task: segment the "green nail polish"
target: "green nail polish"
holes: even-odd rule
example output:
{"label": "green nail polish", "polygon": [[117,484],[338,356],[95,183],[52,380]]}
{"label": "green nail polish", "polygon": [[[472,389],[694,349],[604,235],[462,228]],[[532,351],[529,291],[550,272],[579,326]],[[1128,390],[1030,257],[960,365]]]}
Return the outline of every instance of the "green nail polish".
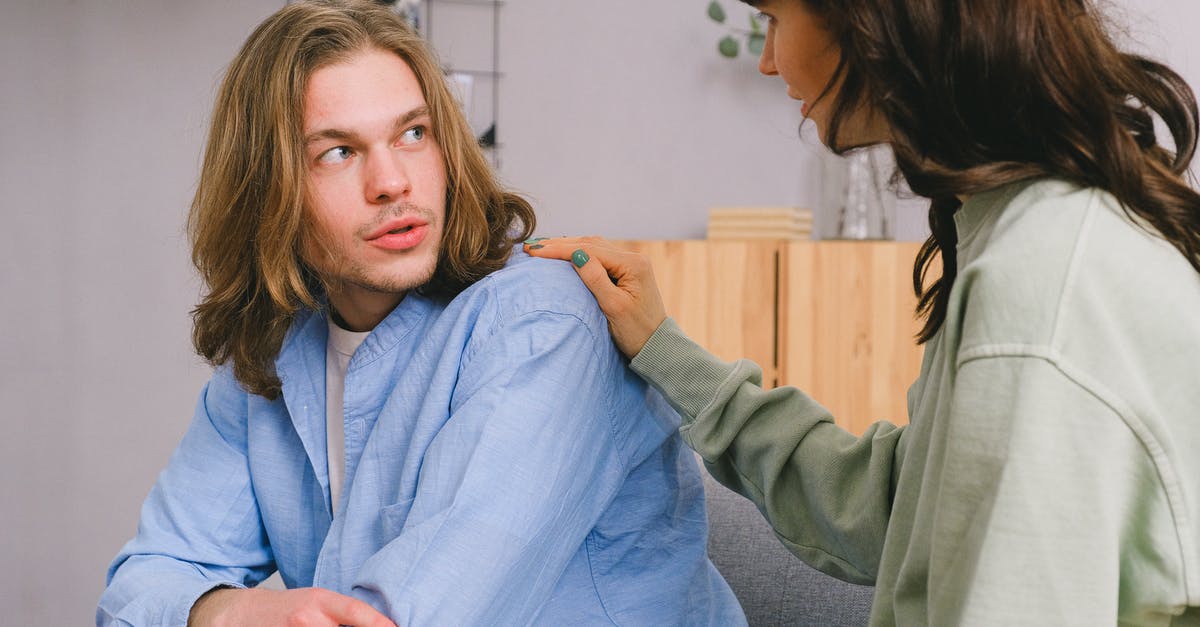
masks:
{"label": "green nail polish", "polygon": [[549,238],[543,237],[539,237],[535,238],[531,238],[524,241],[525,244],[533,245],[545,240]]}
{"label": "green nail polish", "polygon": [[529,246],[530,250],[534,250],[543,249],[544,247],[543,245],[539,244],[534,244]]}
{"label": "green nail polish", "polygon": [[571,258],[574,265],[579,268],[585,265],[590,259],[589,255],[581,249],[574,251]]}

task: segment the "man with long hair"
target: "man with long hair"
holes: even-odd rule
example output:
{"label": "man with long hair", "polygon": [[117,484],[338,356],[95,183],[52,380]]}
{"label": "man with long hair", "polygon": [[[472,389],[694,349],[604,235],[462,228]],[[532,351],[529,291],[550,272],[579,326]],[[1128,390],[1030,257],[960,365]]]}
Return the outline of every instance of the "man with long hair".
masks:
{"label": "man with long hair", "polygon": [[[327,625],[606,624],[736,624],[745,621],[732,594],[706,557],[703,491],[693,459],[675,433],[679,420],[660,396],[631,374],[611,343],[602,313],[565,263],[531,259],[513,249],[535,226],[530,205],[498,184],[427,48],[393,12],[366,3],[302,2],[287,6],[257,27],[231,65],[217,97],[203,170],[190,217],[193,258],[208,288],[194,315],[194,344],[217,369],[197,404],[194,421],[144,505],[137,535],[114,559],[97,615],[97,624],[301,624]],[[289,591],[254,589],[276,569]]]}

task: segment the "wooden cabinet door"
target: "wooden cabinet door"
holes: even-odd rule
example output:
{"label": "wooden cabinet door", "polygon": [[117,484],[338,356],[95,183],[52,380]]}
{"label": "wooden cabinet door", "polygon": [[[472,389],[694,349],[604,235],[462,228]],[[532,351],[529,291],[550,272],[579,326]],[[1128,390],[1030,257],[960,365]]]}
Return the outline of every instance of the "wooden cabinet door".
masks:
{"label": "wooden cabinet door", "polygon": [[883,419],[902,425],[908,422],[906,392],[918,375],[923,352],[914,339],[920,326],[914,318],[916,299],[912,290],[912,269],[920,242],[865,242],[789,242],[781,248],[780,275],[780,385],[798,386],[830,410],[840,426],[859,435],[872,423]]}
{"label": "wooden cabinet door", "polygon": [[878,419],[907,424],[906,392],[919,373],[923,349],[914,342],[919,326],[913,315],[916,301],[911,288],[911,270],[920,242],[781,241],[766,240],[696,241],[623,241],[616,244],[649,256],[667,311],[693,340],[724,360],[750,359],[764,369],[764,388],[786,385],[798,387],[829,408],[840,426],[858,435]]}
{"label": "wooden cabinet door", "polygon": [[646,254],[651,261],[667,312],[692,339],[722,359],[733,360],[744,358],[753,360],[764,369],[764,387],[774,387],[777,381],[776,358],[777,265],[779,253],[779,242],[767,240],[712,241],[695,240],[691,241],[616,241],[620,246]]}

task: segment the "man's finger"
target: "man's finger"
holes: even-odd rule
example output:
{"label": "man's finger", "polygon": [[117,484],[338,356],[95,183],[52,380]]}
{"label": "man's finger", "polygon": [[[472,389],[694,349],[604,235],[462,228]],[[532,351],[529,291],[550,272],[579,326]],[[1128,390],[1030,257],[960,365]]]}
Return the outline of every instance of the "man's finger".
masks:
{"label": "man's finger", "polygon": [[356,627],[396,627],[395,623],[367,603],[347,596],[338,595],[331,599],[327,606],[327,611],[331,619],[338,621],[338,624]]}

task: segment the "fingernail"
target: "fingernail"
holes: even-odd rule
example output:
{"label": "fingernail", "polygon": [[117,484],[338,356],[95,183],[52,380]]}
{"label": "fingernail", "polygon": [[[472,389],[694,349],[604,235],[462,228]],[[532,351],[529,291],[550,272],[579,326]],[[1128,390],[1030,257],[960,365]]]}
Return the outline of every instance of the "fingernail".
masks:
{"label": "fingernail", "polygon": [[524,243],[529,245],[536,244],[549,238],[541,237],[537,238],[531,238],[524,241]]}
{"label": "fingernail", "polygon": [[535,250],[542,249],[545,247],[542,245],[538,244],[534,244],[529,246],[530,251],[531,250]]}
{"label": "fingernail", "polygon": [[589,255],[581,249],[578,249],[572,253],[572,262],[576,267],[580,268],[586,264],[590,259]]}

